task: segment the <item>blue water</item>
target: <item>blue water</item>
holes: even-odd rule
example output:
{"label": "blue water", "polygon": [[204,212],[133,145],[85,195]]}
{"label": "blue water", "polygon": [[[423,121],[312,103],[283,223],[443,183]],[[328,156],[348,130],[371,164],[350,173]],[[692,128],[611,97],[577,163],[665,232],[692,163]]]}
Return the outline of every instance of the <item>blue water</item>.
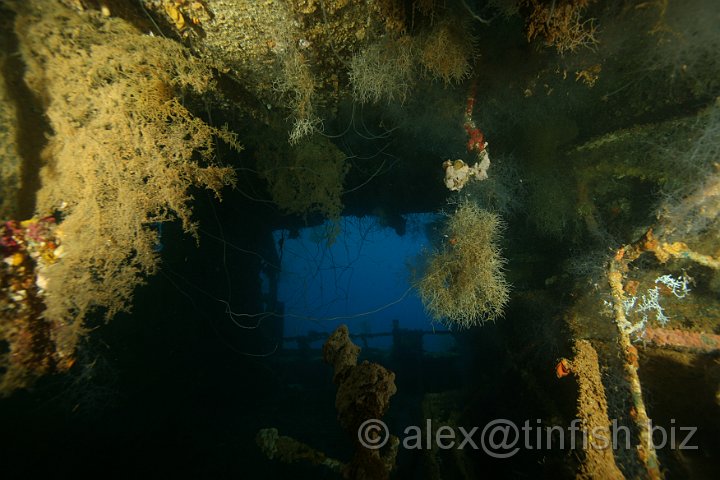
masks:
{"label": "blue water", "polygon": [[[301,336],[313,332],[331,332],[339,325],[345,323],[353,334],[390,333],[394,320],[398,320],[400,328],[415,330],[438,331],[446,330],[426,315],[419,298],[411,286],[412,278],[411,269],[417,264],[419,255],[432,249],[426,233],[426,226],[438,217],[434,214],[414,214],[407,216],[408,224],[412,226],[406,234],[401,236],[393,229],[380,224],[377,217],[343,217],[337,222],[341,230],[333,240],[329,235],[335,227],[331,220],[319,226],[302,229],[298,237],[291,240],[286,232],[278,231],[274,233],[276,244],[282,243],[282,268],[278,289],[278,299],[285,304],[285,337]],[[450,335],[424,335],[424,347],[426,351],[438,351],[448,349],[454,342]],[[378,348],[390,348],[391,336],[370,338],[367,346]],[[294,342],[287,342],[285,347],[294,348]]]}

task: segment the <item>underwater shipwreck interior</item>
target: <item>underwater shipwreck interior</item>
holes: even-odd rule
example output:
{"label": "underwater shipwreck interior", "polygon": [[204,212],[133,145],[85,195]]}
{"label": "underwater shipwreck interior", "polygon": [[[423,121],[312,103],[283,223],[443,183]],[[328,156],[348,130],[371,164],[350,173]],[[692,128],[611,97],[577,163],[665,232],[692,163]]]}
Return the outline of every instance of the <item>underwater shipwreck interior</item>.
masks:
{"label": "underwater shipwreck interior", "polygon": [[152,475],[210,478],[383,479],[563,478],[600,479],[720,478],[720,1],[697,0],[1,0],[0,13],[0,474],[3,478]]}

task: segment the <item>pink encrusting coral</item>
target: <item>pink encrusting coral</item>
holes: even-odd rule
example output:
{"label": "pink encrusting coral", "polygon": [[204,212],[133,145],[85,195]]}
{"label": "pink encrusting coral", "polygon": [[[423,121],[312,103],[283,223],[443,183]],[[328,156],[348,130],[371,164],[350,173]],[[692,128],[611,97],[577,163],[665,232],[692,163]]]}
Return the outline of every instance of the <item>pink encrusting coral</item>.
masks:
{"label": "pink encrusting coral", "polygon": [[705,353],[710,353],[720,351],[720,335],[687,331],[676,329],[654,328],[647,327],[641,340],[649,344],[660,347],[666,347]]}

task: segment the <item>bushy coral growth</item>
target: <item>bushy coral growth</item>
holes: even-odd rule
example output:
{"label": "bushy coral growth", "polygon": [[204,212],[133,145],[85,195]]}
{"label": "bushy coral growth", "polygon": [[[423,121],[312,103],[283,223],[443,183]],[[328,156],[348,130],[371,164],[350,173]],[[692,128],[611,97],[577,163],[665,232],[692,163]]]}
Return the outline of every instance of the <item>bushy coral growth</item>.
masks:
{"label": "bushy coral growth", "polygon": [[448,20],[440,23],[431,28],[428,33],[414,37],[407,35],[396,37],[386,37],[370,45],[355,55],[350,62],[349,77],[353,92],[354,99],[362,103],[393,102],[404,103],[416,82],[416,71],[421,68],[430,78],[442,80],[445,84],[460,83],[469,76],[474,52],[473,39],[462,21],[455,24]]}
{"label": "bushy coral growth", "polygon": [[593,48],[596,44],[594,19],[584,17],[584,11],[595,0],[562,0],[550,2],[545,2],[538,0],[523,0],[523,4],[532,10],[528,17],[527,32],[528,42],[538,37],[542,38],[546,45],[555,47],[559,53],[572,52],[581,47]]}
{"label": "bushy coral growth", "polygon": [[443,245],[427,259],[424,273],[417,285],[424,306],[432,317],[452,327],[469,328],[501,317],[509,298],[509,286],[504,277],[503,267],[506,261],[501,255],[498,239],[502,226],[501,218],[496,214],[482,209],[471,201],[465,199],[448,219],[443,230]]}
{"label": "bushy coral growth", "polygon": [[[21,184],[21,161],[18,151],[16,141],[17,135],[16,128],[17,114],[6,87],[6,82],[3,75],[0,75],[0,160],[0,207],[0,218],[10,218],[16,213],[17,205],[17,198]],[[6,55],[0,53],[0,68],[4,68]]]}
{"label": "bushy coral growth", "polygon": [[327,138],[317,134],[302,141],[299,145],[292,147],[283,144],[267,145],[259,151],[258,166],[260,174],[268,183],[268,187],[273,200],[284,213],[306,215],[317,212],[328,218],[339,218],[343,208],[341,197],[343,190],[343,182],[349,168],[345,155]]}
{"label": "bushy coral growth", "polygon": [[134,288],[157,269],[159,258],[155,248],[158,239],[153,224],[179,218],[185,230],[194,234],[196,226],[192,223],[189,188],[194,185],[209,188],[217,194],[222,187],[234,182],[234,170],[212,164],[217,136],[236,146],[233,134],[211,127],[190,113],[178,98],[186,92],[206,92],[211,86],[211,68],[191,57],[185,49],[173,41],[142,34],[122,20],[68,10],[56,2],[15,2],[16,30],[23,59],[27,66],[26,83],[42,100],[53,133],[44,154],[46,163],[41,172],[42,186],[37,196],[37,211],[44,215],[59,211],[59,224],[55,233],[64,250],[61,257],[45,269],[45,317],[58,326],[52,338],[60,357],[71,357],[88,314],[100,308],[108,318],[129,307]]}
{"label": "bushy coral growth", "polygon": [[441,80],[446,84],[459,83],[470,75],[473,52],[473,40],[464,28],[461,22],[454,24],[449,21],[445,21],[435,26],[422,43],[420,61],[424,69],[432,78]]}
{"label": "bushy coral growth", "polygon": [[290,118],[293,124],[289,136],[290,144],[296,144],[303,138],[312,134],[321,122],[314,112],[315,80],[305,57],[299,51],[292,49],[283,56],[283,75],[274,82],[274,87],[284,98],[292,113]]}
{"label": "bushy coral growth", "polygon": [[400,103],[404,102],[413,83],[414,63],[414,53],[413,40],[408,36],[403,36],[398,38],[384,39],[369,46],[361,52],[353,57],[350,63],[350,81],[352,85],[354,99],[362,103],[385,101],[390,102],[396,101]]}

